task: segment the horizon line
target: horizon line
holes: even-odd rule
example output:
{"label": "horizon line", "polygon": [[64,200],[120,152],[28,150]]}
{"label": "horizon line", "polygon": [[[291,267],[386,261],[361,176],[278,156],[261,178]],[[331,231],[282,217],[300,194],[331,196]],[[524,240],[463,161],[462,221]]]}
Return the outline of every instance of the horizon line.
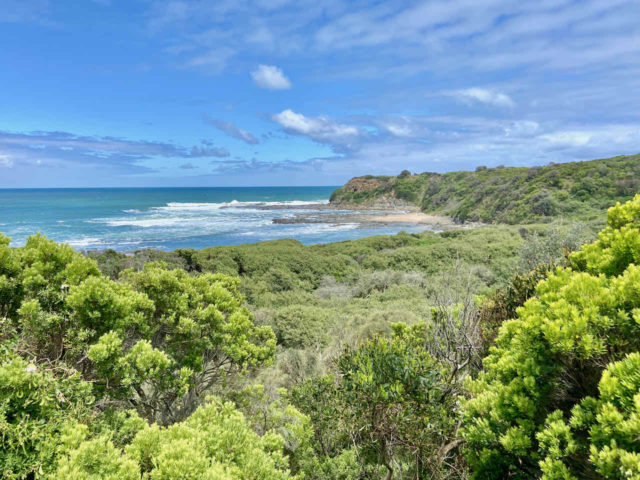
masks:
{"label": "horizon line", "polygon": [[94,189],[111,189],[115,190],[136,189],[153,189],[157,188],[170,189],[179,189],[183,188],[190,189],[202,189],[217,188],[221,189],[238,188],[323,188],[339,188],[343,185],[257,185],[253,186],[131,186],[127,187],[101,186],[75,187],[0,187],[0,191],[5,190],[71,190]]}

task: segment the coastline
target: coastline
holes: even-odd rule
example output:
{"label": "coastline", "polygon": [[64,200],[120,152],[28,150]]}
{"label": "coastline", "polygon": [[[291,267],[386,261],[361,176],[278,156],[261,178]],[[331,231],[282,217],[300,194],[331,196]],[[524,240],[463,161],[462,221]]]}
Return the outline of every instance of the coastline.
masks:
{"label": "coastline", "polygon": [[[469,228],[483,225],[477,222],[462,224],[458,223],[448,216],[429,214],[419,211],[417,207],[395,206],[397,207],[379,205],[367,207],[352,208],[351,205],[317,204],[318,205],[309,205],[317,211],[312,214],[304,211],[306,207],[300,207],[300,212],[289,216],[273,218],[272,223],[277,224],[332,224],[336,225],[349,224],[358,224],[362,227],[366,226],[375,227],[404,224],[410,226],[422,226],[428,229],[436,231],[455,228]],[[281,207],[263,206],[264,210],[277,210]]]}
{"label": "coastline", "polygon": [[[355,207],[330,202],[328,192],[315,188],[246,190],[242,194],[214,189],[184,189],[168,192],[158,189],[145,189],[110,191],[97,196],[93,190],[57,192],[55,196],[32,193],[4,194],[7,204],[20,203],[19,208],[1,210],[4,215],[0,231],[12,239],[11,246],[20,247],[29,235],[39,232],[56,241],[67,244],[79,251],[97,251],[112,250],[130,252],[147,249],[166,251],[188,248],[201,249],[210,247],[257,243],[285,238],[298,240],[305,245],[336,242],[377,235],[392,235],[400,231],[412,233],[429,230],[435,232],[452,229],[469,228],[474,225],[456,223],[452,218],[420,212],[416,206],[387,203]],[[49,216],[38,215],[43,211],[53,213]]]}
{"label": "coastline", "polygon": [[377,215],[370,217],[370,220],[374,222],[393,223],[412,223],[436,226],[451,227],[458,226],[450,217],[435,215],[431,215],[420,212],[398,213],[392,212],[385,215]]}

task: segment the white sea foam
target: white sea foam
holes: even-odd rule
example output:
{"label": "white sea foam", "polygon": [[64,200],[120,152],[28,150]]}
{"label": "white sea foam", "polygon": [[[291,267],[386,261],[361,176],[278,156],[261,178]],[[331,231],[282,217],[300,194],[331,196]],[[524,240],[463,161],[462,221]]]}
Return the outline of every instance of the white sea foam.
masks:
{"label": "white sea foam", "polygon": [[115,245],[122,246],[130,246],[136,248],[145,248],[140,240],[124,239],[109,240],[104,238],[92,237],[85,237],[65,240],[63,242],[77,249],[101,249],[108,248]]}
{"label": "white sea foam", "polygon": [[103,245],[106,243],[102,239],[95,237],[87,237],[67,240],[64,242],[73,247],[77,248],[98,247]]}
{"label": "white sea foam", "polygon": [[[177,242],[208,242],[207,238],[211,237],[211,244],[216,244],[218,239],[246,238],[248,242],[284,238],[297,238],[317,241],[322,238],[342,238],[330,234],[337,232],[353,230],[363,227],[360,223],[307,223],[285,225],[273,223],[273,217],[290,217],[294,214],[311,215],[321,212],[317,204],[328,204],[327,200],[308,201],[304,200],[280,201],[240,201],[236,199],[228,202],[169,202],[163,205],[140,210],[134,209],[122,209],[120,215],[89,219],[84,221],[94,225],[89,236],[71,239],[67,243],[78,249],[97,249],[112,248],[133,250],[141,248],[145,245],[154,248],[163,248],[164,241]],[[102,231],[105,233],[96,235],[93,231]]]}
{"label": "white sea foam", "polygon": [[99,223],[104,223],[109,226],[114,227],[129,226],[142,228],[165,227],[170,227],[178,225],[184,225],[185,221],[183,218],[175,217],[163,218],[128,218],[102,219]]}
{"label": "white sea foam", "polygon": [[111,227],[132,227],[145,229],[162,228],[166,229],[170,232],[185,230],[189,230],[195,235],[206,233],[232,231],[245,226],[256,227],[271,224],[271,218],[253,216],[249,217],[236,215],[218,216],[191,216],[182,214],[130,217],[106,218],[92,220],[91,223],[101,223]]}
{"label": "white sea foam", "polygon": [[[273,238],[285,238],[289,237],[294,238],[301,236],[314,235],[321,233],[340,231],[347,231],[356,229],[360,227],[360,224],[354,223],[337,224],[323,223],[313,223],[309,224],[301,224],[289,225],[285,227],[280,227],[277,231],[273,231]],[[265,232],[255,231],[245,231],[243,232],[239,232],[238,235],[247,237],[263,235]]]}
{"label": "white sea foam", "polygon": [[233,208],[247,208],[259,206],[261,207],[278,206],[290,206],[294,207],[301,206],[323,204],[328,204],[328,200],[324,199],[320,200],[308,201],[297,200],[289,201],[276,201],[272,202],[264,201],[243,201],[233,200],[229,202],[213,203],[196,203],[170,202],[163,206],[152,208],[156,211],[208,211]]}

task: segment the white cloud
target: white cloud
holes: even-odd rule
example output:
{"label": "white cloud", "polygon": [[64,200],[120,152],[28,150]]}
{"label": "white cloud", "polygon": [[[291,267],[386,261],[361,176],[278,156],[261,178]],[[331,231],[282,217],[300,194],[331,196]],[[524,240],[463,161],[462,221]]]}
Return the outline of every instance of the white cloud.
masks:
{"label": "white cloud", "polygon": [[357,127],[350,125],[337,123],[325,116],[315,117],[307,117],[288,109],[272,116],[272,119],[290,133],[306,136],[320,143],[339,144],[344,144],[352,142],[361,135],[361,131]]}
{"label": "white cloud", "polygon": [[579,147],[587,145],[593,136],[588,132],[575,131],[569,132],[561,132],[542,135],[540,138],[547,141],[552,144],[565,147]]}
{"label": "white cloud", "polygon": [[589,128],[570,130],[564,130],[552,132],[539,136],[540,139],[549,143],[552,147],[568,149],[574,148],[587,147],[595,151],[604,148],[610,148],[619,149],[618,153],[627,152],[635,152],[639,150],[640,138],[640,126],[636,125],[617,125],[593,126]]}
{"label": "white cloud", "polygon": [[392,134],[396,136],[403,137],[408,137],[412,135],[412,128],[407,125],[392,124],[388,124],[384,127]]}
{"label": "white cloud", "polygon": [[520,120],[512,123],[504,128],[505,134],[506,136],[517,137],[528,137],[533,135],[537,133],[540,127],[538,123],[534,121]]}
{"label": "white cloud", "polygon": [[13,161],[9,156],[5,155],[0,155],[0,167],[4,167],[9,168],[13,167]]}
{"label": "white cloud", "polygon": [[222,47],[209,50],[192,58],[186,62],[185,66],[191,68],[200,68],[215,74],[222,72],[225,68],[228,62],[236,53],[232,48]]}
{"label": "white cloud", "polygon": [[452,95],[461,100],[468,102],[476,102],[501,107],[515,107],[515,103],[507,94],[475,87],[458,91],[452,92]]}
{"label": "white cloud", "polygon": [[25,133],[19,133],[0,131],[0,167],[21,169],[26,167],[43,166],[69,166],[100,169],[121,174],[139,174],[152,173],[158,171],[146,165],[149,161],[159,158],[191,159],[213,157],[229,157],[229,152],[224,149],[215,147],[209,142],[203,141],[201,145],[190,147],[160,142],[141,140],[130,140],[113,137],[81,136],[66,132],[52,132],[40,131]]}
{"label": "white cloud", "polygon": [[233,123],[217,119],[214,119],[208,116],[204,116],[204,122],[214,126],[221,131],[237,139],[244,141],[245,143],[254,145],[259,143],[259,140],[253,135],[249,132],[236,126]]}
{"label": "white cloud", "polygon": [[373,119],[373,122],[380,133],[387,132],[396,137],[413,137],[418,136],[422,133],[419,119],[415,117],[403,116],[394,116],[377,119]]}
{"label": "white cloud", "polygon": [[263,65],[259,65],[257,69],[251,72],[251,77],[256,85],[261,88],[273,90],[286,90],[291,88],[291,81],[286,77],[281,69],[275,66]]}
{"label": "white cloud", "polygon": [[0,23],[6,22],[11,23],[26,23],[30,22],[41,23],[48,23],[47,18],[50,12],[50,4],[49,0],[35,0],[27,2],[22,0],[3,0],[0,12]]}

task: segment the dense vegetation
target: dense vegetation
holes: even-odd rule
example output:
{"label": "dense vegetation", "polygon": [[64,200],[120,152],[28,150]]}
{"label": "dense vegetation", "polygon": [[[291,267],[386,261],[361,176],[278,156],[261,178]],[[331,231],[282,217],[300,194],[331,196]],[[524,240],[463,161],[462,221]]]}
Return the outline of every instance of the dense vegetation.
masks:
{"label": "dense vegetation", "polygon": [[640,155],[635,155],[583,162],[556,164],[540,167],[499,167],[493,168],[479,167],[474,171],[463,171],[441,174],[433,173],[411,174],[407,170],[394,177],[357,177],[333,193],[330,202],[338,204],[373,205],[389,198],[404,201],[419,207],[422,211],[450,216],[459,221],[478,221],[486,223],[535,223],[560,216],[571,218],[601,215],[606,208],[618,201],[623,202],[629,200],[640,188]]}
{"label": "dense vegetation", "polygon": [[305,246],[290,240],[194,251],[81,254],[36,234],[21,248],[10,248],[8,239],[0,236],[0,464],[3,478],[94,479],[426,479],[640,479],[640,268],[640,198],[610,209],[605,228],[596,236],[590,224],[570,223],[490,227],[376,237],[325,245]]}

